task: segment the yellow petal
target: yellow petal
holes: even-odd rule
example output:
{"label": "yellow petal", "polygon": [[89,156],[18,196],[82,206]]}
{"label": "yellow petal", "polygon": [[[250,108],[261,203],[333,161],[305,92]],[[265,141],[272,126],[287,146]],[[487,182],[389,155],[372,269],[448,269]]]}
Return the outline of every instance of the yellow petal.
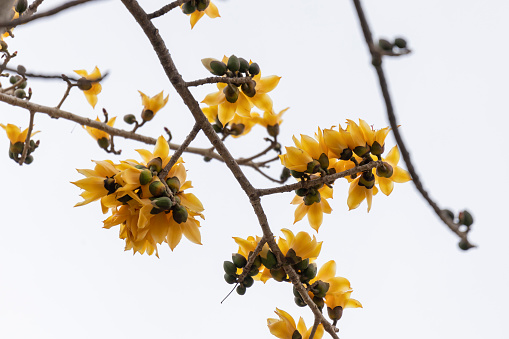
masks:
{"label": "yellow petal", "polygon": [[218,117],[221,123],[224,125],[232,120],[235,114],[236,109],[237,105],[236,103],[232,103],[225,101],[223,103],[219,105],[218,113]]}
{"label": "yellow petal", "polygon": [[182,231],[180,225],[175,222],[172,217],[173,216],[168,216],[169,224],[168,232],[167,235],[166,240],[172,251],[179,243],[182,237]]}
{"label": "yellow petal", "polygon": [[410,181],[411,179],[410,173],[407,171],[398,166],[393,168],[393,175],[389,179],[397,183],[404,183]]}
{"label": "yellow petal", "polygon": [[365,188],[358,185],[358,177],[357,179],[353,181],[350,185],[350,191],[348,196],[347,203],[350,211],[351,210],[357,208],[366,197]]}
{"label": "yellow petal", "polygon": [[358,301],[355,299],[351,299],[351,298],[346,302],[345,307],[346,308],[362,308],[362,304]]}
{"label": "yellow petal", "polygon": [[323,221],[323,212],[321,206],[321,204],[317,203],[313,203],[310,207],[307,214],[308,216],[308,220],[310,224],[311,227],[317,231],[321,225]]}
{"label": "yellow petal", "polygon": [[196,10],[196,11],[191,14],[190,16],[190,20],[191,28],[194,28],[195,24],[202,18],[205,13],[201,11]]}
{"label": "yellow petal", "polygon": [[378,182],[381,192],[388,196],[392,191],[394,187],[393,181],[391,179],[382,177],[378,177]]}
{"label": "yellow petal", "polygon": [[164,160],[167,156],[168,158],[169,150],[170,150],[169,145],[165,138],[163,136],[159,136],[156,143],[154,150],[154,157],[159,157]]}
{"label": "yellow petal", "polygon": [[299,221],[302,220],[304,216],[308,213],[309,206],[308,206],[303,203],[296,208],[294,215],[295,219],[294,220],[294,224]]}
{"label": "yellow petal", "polygon": [[202,245],[201,244],[201,235],[199,229],[198,224],[196,220],[191,218],[188,218],[186,222],[182,224],[181,228],[182,228],[184,236],[193,243]]}
{"label": "yellow petal", "polygon": [[273,104],[272,99],[266,94],[262,93],[258,93],[253,96],[254,97],[247,99],[252,103],[258,108],[264,111],[271,111],[273,106]]}
{"label": "yellow petal", "polygon": [[199,199],[193,194],[191,193],[183,193],[178,195],[181,200],[181,204],[194,212],[200,213],[204,210],[203,206]]}
{"label": "yellow petal", "polygon": [[273,90],[278,84],[281,78],[281,77],[274,75],[270,76],[261,78],[256,82],[256,86],[255,88],[257,93],[267,93]]}
{"label": "yellow petal", "polygon": [[202,103],[204,103],[209,106],[217,106],[221,104],[226,101],[224,93],[222,91],[218,91],[218,92],[211,93],[207,95],[206,96],[203,100]]}
{"label": "yellow petal", "polygon": [[210,2],[208,7],[204,10],[205,14],[211,18],[221,17],[220,16],[217,6],[211,2]]}

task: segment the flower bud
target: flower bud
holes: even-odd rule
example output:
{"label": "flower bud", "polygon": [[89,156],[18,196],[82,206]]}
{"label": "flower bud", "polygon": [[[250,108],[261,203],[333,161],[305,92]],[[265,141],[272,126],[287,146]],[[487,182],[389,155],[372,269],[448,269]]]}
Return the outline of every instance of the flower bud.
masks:
{"label": "flower bud", "polygon": [[380,144],[378,141],[374,141],[370,148],[370,150],[373,155],[379,156],[384,153],[384,148],[385,144],[381,145]]}
{"label": "flower bud", "polygon": [[239,58],[240,67],[238,72],[245,73],[248,71],[249,67],[249,63],[246,59],[242,58]]}
{"label": "flower bud", "polygon": [[268,252],[267,250],[267,254],[266,258],[262,257],[261,256],[261,261],[264,266],[268,269],[273,269],[277,264],[277,259],[274,253],[269,250]]}
{"label": "flower bud", "polygon": [[166,183],[172,192],[175,194],[179,191],[180,187],[181,184],[179,179],[177,178],[179,177],[171,177],[166,180]]}
{"label": "flower bud", "polygon": [[14,91],[14,96],[18,97],[16,98],[24,99],[26,96],[26,92],[22,89],[19,88]]}
{"label": "flower bud", "polygon": [[9,82],[12,84],[14,84],[20,80],[22,78],[19,76],[12,76],[9,78]]}
{"label": "flower bud", "polygon": [[267,127],[267,131],[270,136],[275,137],[279,135],[279,130],[280,132],[279,125],[280,124],[276,124],[274,125],[268,125]]}
{"label": "flower bud", "polygon": [[134,124],[136,122],[136,118],[135,115],[131,114],[126,114],[128,115],[125,115],[123,119],[124,119],[124,121],[128,124]]}
{"label": "flower bud", "polygon": [[291,339],[301,339],[303,338],[299,331],[297,330],[295,330],[292,335]]}
{"label": "flower bud", "polygon": [[232,256],[232,260],[236,267],[241,268],[245,267],[245,266],[247,263],[247,259],[242,255],[238,253],[233,253]]}
{"label": "flower bud", "polygon": [[308,194],[308,189],[306,188],[300,188],[296,190],[295,191],[296,195],[303,197]]}
{"label": "flower bud", "polygon": [[293,266],[295,270],[303,272],[309,265],[309,258],[307,258],[297,263]]}
{"label": "flower bud", "polygon": [[147,164],[147,166],[151,171],[159,173],[162,169],[162,159],[159,157],[158,157],[151,159]]}
{"label": "flower bud", "polygon": [[290,248],[287,252],[285,256],[285,263],[288,264],[293,265],[303,260],[302,259],[302,258],[296,255],[296,253],[294,249],[292,248]]}
{"label": "flower bud", "polygon": [[331,320],[336,321],[340,319],[342,317],[343,309],[341,306],[337,306],[333,309],[332,309],[329,307],[327,307],[328,315]]}
{"label": "flower bud", "polygon": [[20,141],[17,142],[13,144],[11,144],[9,149],[10,151],[11,152],[15,154],[19,154],[23,152],[24,147],[24,143]]}
{"label": "flower bud", "polygon": [[468,241],[462,239],[458,244],[458,245],[460,249],[465,251],[468,250],[473,247]]}
{"label": "flower bud", "polygon": [[318,160],[313,160],[307,164],[307,167],[306,172],[312,174],[318,172],[320,167],[320,162],[316,161]]}
{"label": "flower bud", "polygon": [[238,99],[239,93],[239,89],[235,85],[229,84],[223,89],[223,92],[225,95],[226,100],[231,103],[235,103]]}
{"label": "flower bud", "polygon": [[318,160],[322,169],[327,170],[329,166],[329,160],[328,156],[324,153],[322,153],[319,158]]}
{"label": "flower bud", "polygon": [[303,198],[304,204],[307,206],[309,206],[315,203],[319,203],[321,201],[321,197],[320,192],[316,191],[316,193],[315,194],[309,193]]}
{"label": "flower bud", "polygon": [[466,210],[465,210],[459,213],[459,223],[464,225],[468,227],[472,225],[473,223],[473,216]]}
{"label": "flower bud", "polygon": [[246,83],[243,83],[241,86],[242,91],[245,95],[249,97],[253,97],[256,95],[256,91],[255,87],[256,85],[254,81],[250,81]]}
{"label": "flower bud", "polygon": [[196,10],[196,8],[194,4],[190,1],[185,3],[182,6],[182,10],[184,14],[191,14],[195,12]]}
{"label": "flower bud", "polygon": [[154,114],[152,110],[144,110],[141,115],[142,120],[147,121],[153,120]]}
{"label": "flower bud", "polygon": [[259,268],[253,267],[252,267],[248,273],[248,276],[256,276],[259,272]]}
{"label": "flower bud", "polygon": [[253,262],[252,267],[256,268],[260,268],[262,264],[261,257],[262,256],[258,255]]}
{"label": "flower bud", "polygon": [[307,306],[307,305],[300,296],[301,295],[294,297],[294,302],[298,305],[296,306],[303,307]]}
{"label": "flower bud", "polygon": [[317,272],[317,267],[316,263],[312,263],[308,265],[308,267],[304,270],[303,274],[306,278],[310,280],[314,278],[316,276]]}
{"label": "flower bud", "polygon": [[166,189],[165,185],[160,181],[156,180],[157,181],[153,181],[149,186],[149,190],[152,195],[156,197],[162,196],[165,193]]}
{"label": "flower bud", "polygon": [[18,0],[15,7],[15,11],[21,14],[27,9],[28,5],[28,4],[27,0]]}
{"label": "flower bud", "polygon": [[178,223],[178,224],[186,222],[188,218],[188,213],[187,209],[183,206],[179,205],[175,205],[172,209],[173,213],[173,217],[174,221]]}
{"label": "flower bud", "polygon": [[254,280],[251,275],[250,277],[249,275],[245,277],[242,283],[242,285],[243,285],[247,288],[251,287],[254,283]]}
{"label": "flower bud", "polygon": [[274,278],[276,281],[281,282],[286,278],[286,273],[283,268],[276,268],[274,269],[270,269],[270,271],[272,278]]}
{"label": "flower bud", "polygon": [[228,261],[224,261],[223,266],[223,270],[224,268],[225,273],[232,275],[235,275],[237,271],[237,267],[235,266],[233,262]]}
{"label": "flower bud", "polygon": [[320,310],[322,310],[325,304],[324,300],[322,299],[324,298],[320,298],[315,296],[312,299],[313,301]]}
{"label": "flower bud", "polygon": [[77,85],[79,89],[83,91],[90,90],[92,87],[92,82],[84,77],[82,77],[77,81]]}
{"label": "flower bud", "polygon": [[382,166],[376,168],[376,175],[380,177],[389,178],[393,175],[393,167],[389,164],[385,162],[384,162]]}
{"label": "flower bud", "polygon": [[236,277],[233,275],[232,275],[225,273],[224,278],[225,280],[228,284],[232,284],[236,283]]}
{"label": "flower bud", "polygon": [[210,1],[211,0],[198,0],[196,4],[196,9],[199,11],[205,11],[209,5]]}
{"label": "flower bud", "polygon": [[33,156],[31,155],[27,155],[27,157],[25,159],[24,163],[28,165],[32,163],[33,161]]}
{"label": "flower bud", "polygon": [[363,172],[359,180],[358,185],[366,187],[368,189],[372,189],[375,183],[375,177],[371,171],[367,171],[369,172]]}
{"label": "flower bud", "polygon": [[230,129],[230,134],[234,135],[235,136],[241,135],[244,131],[245,129],[245,125],[240,123],[239,124],[233,123],[232,122]]}
{"label": "flower bud", "polygon": [[379,40],[378,44],[381,49],[385,51],[392,51],[393,47],[393,44],[388,41],[389,40],[383,39],[379,39]]}
{"label": "flower bud", "polygon": [[25,89],[27,85],[27,81],[23,81],[18,87],[22,89]]}
{"label": "flower bud", "polygon": [[448,217],[451,221],[454,221],[455,217],[454,213],[450,210],[449,209],[445,209],[443,210],[442,210]]}
{"label": "flower bud", "polygon": [[291,177],[292,175],[295,178],[302,178],[304,174],[304,172],[299,172],[294,170],[290,170]]}
{"label": "flower bud", "polygon": [[370,148],[367,144],[366,146],[359,146],[355,147],[353,151],[357,156],[362,157],[368,153],[370,152]]}
{"label": "flower bud", "polygon": [[322,298],[326,296],[327,291],[328,291],[330,286],[329,283],[324,282],[320,280],[318,280],[318,281],[314,283],[310,290],[314,295],[314,296],[318,298]]}
{"label": "flower bud", "polygon": [[240,67],[240,62],[238,58],[234,55],[231,55],[228,60],[227,65],[227,67],[230,71],[235,72],[239,71]]}
{"label": "flower bud", "polygon": [[153,206],[162,210],[169,210],[172,206],[173,205],[171,199],[170,199],[167,197],[160,197],[151,201],[151,202]]}
{"label": "flower bud", "polygon": [[25,75],[26,71],[26,68],[22,65],[21,64],[17,66],[17,72],[21,75]]}
{"label": "flower bud", "polygon": [[7,43],[5,41],[1,40],[0,41],[0,50],[3,51],[7,51],[8,47]]}
{"label": "flower bud", "polygon": [[249,72],[251,76],[254,76],[260,73],[260,68],[258,64],[256,63],[252,63],[249,67]]}
{"label": "flower bud", "polygon": [[109,142],[108,138],[104,137],[103,137],[99,139],[98,138],[97,142],[100,148],[107,149],[109,146]]}
{"label": "flower bud", "polygon": [[244,295],[246,292],[246,287],[244,285],[240,284],[241,285],[237,286],[236,290],[239,295]]}
{"label": "flower bud", "polygon": [[394,44],[396,46],[401,49],[402,49],[406,48],[407,44],[406,40],[400,37],[399,37],[395,39]]}
{"label": "flower bud", "polygon": [[214,60],[210,62],[210,65],[211,73],[218,76],[223,76],[226,72],[227,68],[226,64],[221,61],[215,60]]}

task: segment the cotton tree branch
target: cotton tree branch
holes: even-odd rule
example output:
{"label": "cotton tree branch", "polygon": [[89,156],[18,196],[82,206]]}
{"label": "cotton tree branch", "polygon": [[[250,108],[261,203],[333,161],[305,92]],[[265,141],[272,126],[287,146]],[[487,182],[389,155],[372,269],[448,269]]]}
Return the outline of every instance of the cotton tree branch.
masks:
{"label": "cotton tree branch", "polygon": [[98,1],[96,0],[73,0],[75,1],[68,2],[53,9],[39,14],[25,15],[17,19],[5,22],[0,22],[0,27],[4,27],[9,29],[18,25],[24,24],[38,19],[54,15],[69,8],[88,2],[93,1]]}
{"label": "cotton tree branch", "polygon": [[154,12],[147,15],[147,16],[150,20],[161,16],[167,13],[173,9],[180,6],[185,3],[191,1],[189,0],[177,0],[175,1],[170,3],[164,6],[158,10]]}
{"label": "cotton tree branch", "polygon": [[[224,160],[226,165],[232,173],[239,184],[249,198],[252,206],[270,249],[277,257],[278,263],[282,264],[284,257],[275,241],[260,199],[255,189],[244,174],[241,169],[224,144],[215,132],[211,125],[203,114],[198,103],[189,90],[177,69],[163,39],[159,34],[159,30],[155,27],[136,0],[121,0],[138,23],[151,43],[168,78],[189,109],[194,118],[197,123],[201,123],[203,132]],[[291,266],[284,266],[287,273],[290,277],[292,282],[303,296],[304,300],[310,308],[315,316],[320,318],[327,332],[334,338],[339,339],[331,325],[323,316],[318,308],[307,294],[299,279],[297,274]]]}
{"label": "cotton tree branch", "polygon": [[249,77],[240,77],[236,78],[222,77],[209,77],[207,78],[201,79],[193,81],[187,82],[185,82],[186,86],[189,87],[194,87],[206,84],[219,83],[237,84],[236,85],[252,82],[255,82]]}
{"label": "cotton tree branch", "polygon": [[34,111],[30,111],[30,118],[29,122],[28,131],[25,141],[23,150],[22,155],[18,162],[20,166],[24,163],[27,157],[28,151],[30,145],[30,141],[33,128],[34,124],[34,119],[35,113]]}
{"label": "cotton tree branch", "polygon": [[467,237],[470,227],[464,233],[460,230],[459,225],[455,224],[430,196],[424,188],[422,183],[411,160],[409,152],[405,144],[399,131],[398,126],[391,98],[382,65],[382,57],[374,45],[371,31],[362,7],[360,0],[353,0],[364,36],[367,45],[373,60],[373,65],[377,73],[381,90],[385,103],[389,122],[400,150],[409,172],[417,189],[439,217],[449,228],[452,231],[458,235],[462,241],[466,242],[466,247],[471,248],[476,246],[470,243]]}

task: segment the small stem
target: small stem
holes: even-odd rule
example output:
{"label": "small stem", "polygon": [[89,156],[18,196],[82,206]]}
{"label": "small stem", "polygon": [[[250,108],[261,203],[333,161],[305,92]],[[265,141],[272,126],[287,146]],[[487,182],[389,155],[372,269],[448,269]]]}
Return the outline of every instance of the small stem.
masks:
{"label": "small stem", "polygon": [[152,20],[153,19],[161,16],[167,13],[173,9],[191,0],[177,0],[164,6],[158,10],[152,13],[148,14],[147,15],[148,19]]}
{"label": "small stem", "polygon": [[20,167],[22,165],[26,159],[28,153],[28,149],[30,145],[30,140],[33,128],[35,112],[34,111],[30,111],[30,117],[28,129],[28,132],[26,137],[22,155],[18,163],[19,163]]}
{"label": "small stem", "polygon": [[309,339],[313,339],[317,329],[320,323],[320,319],[317,317],[315,317],[315,319],[312,330],[310,334]]}
{"label": "small stem", "polygon": [[55,107],[58,109],[60,109],[62,105],[70,93],[71,88],[77,85],[73,85],[69,79],[63,74],[62,73],[62,78],[67,84],[67,88],[61,100],[57,106]]}
{"label": "small stem", "polygon": [[185,82],[185,86],[190,87],[198,86],[206,84],[219,83],[237,84],[236,85],[252,82],[254,82],[251,77],[241,77],[237,78],[221,77],[208,77],[210,78],[206,78],[188,82]]}
{"label": "small stem", "polygon": [[238,283],[242,283],[244,279],[248,274],[251,269],[251,267],[259,253],[260,253],[263,247],[267,241],[264,235],[258,243],[254,251],[248,256],[246,265],[244,266],[243,271],[239,277],[238,278]]}
{"label": "small stem", "polygon": [[275,144],[276,143],[271,140],[269,138],[269,140],[271,143],[267,148],[257,154],[254,155],[248,158],[243,159],[243,158],[238,160],[237,162],[239,165],[244,164],[253,160],[259,157],[264,155],[274,148]]}

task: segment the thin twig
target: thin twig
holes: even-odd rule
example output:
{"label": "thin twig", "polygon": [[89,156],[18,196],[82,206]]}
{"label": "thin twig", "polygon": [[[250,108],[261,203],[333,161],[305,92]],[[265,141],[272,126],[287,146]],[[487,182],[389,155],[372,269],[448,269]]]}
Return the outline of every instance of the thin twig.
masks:
{"label": "thin twig", "polygon": [[80,5],[87,2],[94,1],[98,0],[73,0],[75,1],[68,2],[53,9],[39,14],[35,14],[30,16],[23,16],[17,19],[11,20],[13,21],[0,22],[0,27],[4,27],[9,29],[18,25],[24,24],[38,19],[54,15],[62,11],[75,6]]}
{"label": "thin twig", "polygon": [[28,8],[26,12],[22,14],[24,15],[22,16],[30,16],[37,12],[38,7],[41,5],[44,0],[35,0]]}
{"label": "thin twig", "polygon": [[31,136],[34,124],[34,119],[35,113],[34,111],[30,111],[30,117],[28,129],[28,132],[26,137],[22,155],[18,163],[19,163],[20,167],[25,161],[27,156],[30,143]]}
{"label": "thin twig", "polygon": [[253,82],[252,78],[248,77],[240,77],[236,78],[224,77],[210,77],[206,78],[193,81],[188,82],[184,82],[187,87],[193,87],[202,85],[207,84],[217,83],[221,83],[236,84],[236,85]]}
{"label": "thin twig", "polygon": [[364,13],[360,0],[353,0],[358,16],[363,33],[371,55],[374,61],[373,64],[376,70],[378,77],[380,86],[385,103],[389,122],[400,150],[409,172],[417,189],[424,198],[443,222],[466,243],[467,247],[476,247],[469,242],[467,237],[468,231],[462,232],[459,228],[447,215],[429,195],[427,191],[425,190],[421,181],[410,158],[410,154],[404,142],[400,133],[387,83],[382,66],[382,60],[380,55],[374,45],[370,28]]}
{"label": "thin twig", "polygon": [[312,330],[310,334],[309,339],[314,339],[314,336],[320,323],[320,319],[315,317],[315,319]]}
{"label": "thin twig", "polygon": [[256,258],[261,251],[263,247],[266,243],[267,241],[264,235],[258,243],[253,252],[249,255],[248,254],[247,262],[243,269],[243,272],[239,275],[238,280],[239,283],[242,283],[244,279],[249,273],[254,262]]}
{"label": "thin twig", "polygon": [[[64,75],[66,77],[70,80],[75,81],[75,82],[79,80],[79,79],[80,78],[61,74],[60,75],[52,74],[42,74],[26,72],[23,74],[27,77],[32,78],[55,79],[62,80]],[[109,72],[105,72],[100,78],[94,80],[94,82],[98,82],[104,79],[108,76]],[[16,67],[6,67],[5,70],[13,72],[18,72]]]}
{"label": "thin twig", "polygon": [[243,159],[245,158],[242,158],[237,161],[240,165],[251,161],[255,159],[264,155],[274,148],[276,142],[273,141],[269,139],[265,139],[267,140],[271,143],[267,148],[260,152],[250,157]]}
{"label": "thin twig", "polygon": [[285,182],[283,180],[279,180],[272,177],[267,174],[263,171],[257,166],[253,166],[253,169],[259,173],[266,178],[272,181],[273,182],[281,184]]}
{"label": "thin twig", "polygon": [[67,77],[63,74],[62,74],[61,78],[67,83],[67,87],[65,92],[61,100],[57,106],[55,107],[59,109],[60,109],[62,105],[70,93],[71,88],[74,86]]}
{"label": "thin twig", "polygon": [[147,15],[148,19],[153,19],[161,16],[167,13],[173,9],[180,6],[186,2],[191,1],[189,0],[177,0],[173,2],[164,6],[158,10],[154,12]]}

